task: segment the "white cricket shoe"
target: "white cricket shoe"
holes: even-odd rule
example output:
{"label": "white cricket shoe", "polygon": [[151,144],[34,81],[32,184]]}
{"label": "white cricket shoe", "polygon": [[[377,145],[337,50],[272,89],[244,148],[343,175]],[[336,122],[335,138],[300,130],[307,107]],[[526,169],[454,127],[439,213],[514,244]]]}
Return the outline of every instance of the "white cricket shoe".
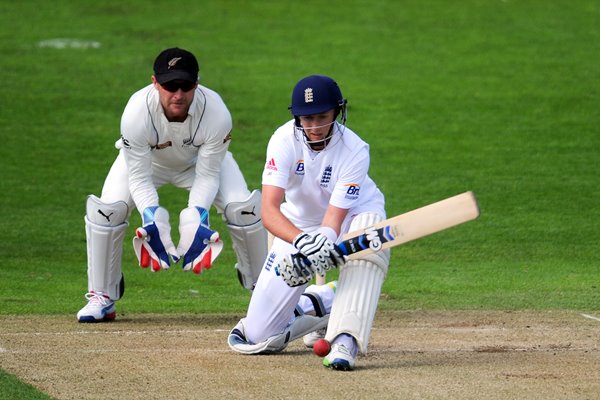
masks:
{"label": "white cricket shoe", "polygon": [[347,348],[345,344],[334,344],[330,352],[323,360],[323,365],[328,368],[331,368],[336,370],[349,371],[353,370],[355,365],[355,358],[352,354],[351,350]]}
{"label": "white cricket shoe", "polygon": [[342,333],[336,337],[332,343],[331,351],[323,360],[323,366],[337,370],[348,371],[353,370],[355,365],[355,360],[358,354],[358,346],[355,338],[348,334]]}
{"label": "white cricket shoe", "polygon": [[309,348],[313,348],[314,344],[320,339],[324,339],[326,334],[326,328],[323,328],[316,331],[310,333],[303,336],[303,341],[306,347]]}
{"label": "white cricket shoe", "polygon": [[116,315],[116,309],[113,301],[107,296],[101,292],[96,293],[92,291],[86,294],[85,297],[88,301],[87,305],[82,308],[77,314],[77,318],[79,322],[96,322],[111,321],[115,319]]}

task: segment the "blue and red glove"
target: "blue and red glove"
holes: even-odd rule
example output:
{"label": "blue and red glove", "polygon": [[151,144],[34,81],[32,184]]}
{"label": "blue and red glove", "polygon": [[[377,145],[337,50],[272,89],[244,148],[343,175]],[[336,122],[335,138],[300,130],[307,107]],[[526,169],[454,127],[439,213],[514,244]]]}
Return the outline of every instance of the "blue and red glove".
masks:
{"label": "blue and red glove", "polygon": [[170,268],[171,260],[176,263],[180,258],[170,236],[170,232],[169,215],[167,210],[159,206],[153,206],[145,209],[142,214],[143,226],[136,229],[133,244],[134,250],[139,262],[139,265],[143,268],[151,267],[152,271],[155,272]]}
{"label": "blue and red glove", "polygon": [[219,233],[210,229],[209,224],[209,211],[201,207],[189,207],[181,211],[179,228],[180,236],[180,241],[176,251],[183,257],[183,270],[187,271],[191,270],[198,275],[205,269],[210,269],[214,261],[223,249],[223,244],[219,237]]}

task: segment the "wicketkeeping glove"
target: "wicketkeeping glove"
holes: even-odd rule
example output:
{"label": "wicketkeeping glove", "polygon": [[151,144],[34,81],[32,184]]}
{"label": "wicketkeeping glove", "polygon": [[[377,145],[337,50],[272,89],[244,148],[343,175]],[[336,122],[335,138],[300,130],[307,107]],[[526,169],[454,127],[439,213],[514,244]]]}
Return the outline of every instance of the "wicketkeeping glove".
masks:
{"label": "wicketkeeping glove", "polygon": [[170,233],[169,215],[167,210],[158,206],[153,206],[145,209],[142,214],[143,226],[136,229],[133,241],[133,245],[135,253],[142,268],[147,268],[151,266],[152,271],[156,272],[161,269],[168,269],[171,264],[171,258],[175,263],[180,259],[171,238]]}
{"label": "wicketkeeping glove", "polygon": [[219,233],[209,228],[209,211],[200,207],[189,207],[181,211],[179,228],[180,234],[180,242],[177,249],[178,253],[183,256],[183,267],[184,271],[192,270],[195,274],[200,274],[203,270],[211,268],[212,264],[223,248],[223,244],[219,237]]}
{"label": "wicketkeeping glove", "polygon": [[322,233],[317,233],[313,235],[305,233],[301,233],[294,239],[293,244],[298,250],[303,255],[307,258],[314,272],[320,275],[324,275],[326,271],[340,266],[345,263],[345,259],[341,250],[335,243],[330,240]]}

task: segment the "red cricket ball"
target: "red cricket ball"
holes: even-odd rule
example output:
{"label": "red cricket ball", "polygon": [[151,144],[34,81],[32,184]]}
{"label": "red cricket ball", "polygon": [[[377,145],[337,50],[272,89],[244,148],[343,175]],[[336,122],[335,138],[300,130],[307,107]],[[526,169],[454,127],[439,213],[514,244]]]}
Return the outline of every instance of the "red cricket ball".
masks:
{"label": "red cricket ball", "polygon": [[320,357],[324,357],[328,355],[331,349],[330,343],[327,340],[323,339],[319,339],[314,343],[313,348],[313,350],[314,354]]}

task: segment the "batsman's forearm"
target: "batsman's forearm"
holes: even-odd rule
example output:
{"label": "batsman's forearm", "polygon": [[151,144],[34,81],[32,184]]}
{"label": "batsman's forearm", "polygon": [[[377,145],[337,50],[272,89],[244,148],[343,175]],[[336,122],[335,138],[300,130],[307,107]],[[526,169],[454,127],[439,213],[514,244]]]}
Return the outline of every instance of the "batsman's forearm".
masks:
{"label": "batsman's forearm", "polygon": [[270,212],[266,210],[263,210],[262,215],[262,221],[265,228],[273,235],[292,244],[295,237],[302,232],[302,231],[295,226],[289,219],[278,210]]}

